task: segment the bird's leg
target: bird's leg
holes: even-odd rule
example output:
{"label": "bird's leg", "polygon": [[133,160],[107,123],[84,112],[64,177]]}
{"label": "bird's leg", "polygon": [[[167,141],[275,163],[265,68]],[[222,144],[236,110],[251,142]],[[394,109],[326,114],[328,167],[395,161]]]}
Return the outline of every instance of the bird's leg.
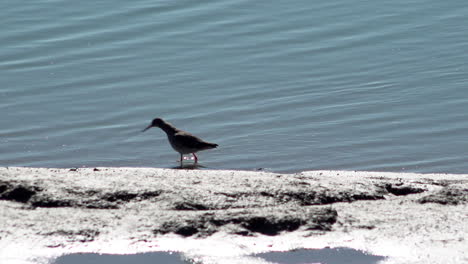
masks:
{"label": "bird's leg", "polygon": [[180,154],[180,163],[182,167],[183,161],[183,154]]}
{"label": "bird's leg", "polygon": [[198,161],[198,157],[194,154],[196,153],[192,153],[192,155],[193,155],[195,159],[195,163],[199,162]]}

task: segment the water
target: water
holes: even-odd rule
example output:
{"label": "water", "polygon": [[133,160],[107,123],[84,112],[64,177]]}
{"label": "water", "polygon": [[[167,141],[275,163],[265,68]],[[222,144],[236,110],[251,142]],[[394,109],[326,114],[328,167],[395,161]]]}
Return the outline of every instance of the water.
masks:
{"label": "water", "polygon": [[467,173],[468,123],[465,115],[468,111],[468,34],[468,4],[463,0],[445,2],[433,0],[393,1],[240,1],[167,1],[147,0],[125,1],[4,0],[0,2],[1,17],[0,48],[0,143],[0,166],[75,167],[114,166],[174,167],[179,156],[171,149],[163,132],[156,129],[139,133],[156,116],[165,118],[180,128],[220,145],[219,149],[200,153],[201,164],[210,169],[263,169],[281,172],[328,169]]}
{"label": "water", "polygon": [[119,255],[105,254],[87,253],[71,254],[62,256],[52,261],[51,260],[51,264],[127,264],[131,263],[146,264],[192,264],[188,261],[184,261],[182,256],[178,253],[166,252],[153,252],[151,253],[138,254],[130,255]]}
{"label": "water", "polygon": [[[282,252],[279,251],[256,254],[249,258],[245,258],[245,256],[239,256],[236,261],[226,260],[225,263],[250,263],[293,264],[302,264],[306,263],[317,264],[375,264],[385,259],[385,257],[372,255],[350,248],[326,248],[322,249],[300,249]],[[196,260],[178,253],[156,252],[146,253],[128,255],[119,255],[105,254],[85,253],[64,255],[52,261],[51,264],[79,264],[83,263],[90,264],[124,264],[128,263],[149,264],[159,263],[170,264],[184,264],[199,263]],[[223,263],[223,259],[218,259],[217,263]]]}
{"label": "water", "polygon": [[317,249],[313,250],[307,249],[300,249],[287,252],[269,252],[255,255],[261,257],[272,263],[279,264],[303,264],[307,263],[316,264],[375,264],[380,262],[385,259],[385,257],[368,254],[364,252],[349,248],[326,248],[322,249]]}

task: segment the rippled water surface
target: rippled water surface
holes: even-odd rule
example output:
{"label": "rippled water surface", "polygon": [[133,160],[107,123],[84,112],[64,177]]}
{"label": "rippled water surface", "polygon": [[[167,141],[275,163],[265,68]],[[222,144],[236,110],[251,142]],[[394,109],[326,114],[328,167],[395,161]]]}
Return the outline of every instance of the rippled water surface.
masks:
{"label": "rippled water surface", "polygon": [[171,149],[163,132],[155,129],[140,133],[153,117],[163,117],[178,127],[220,145],[219,149],[199,153],[201,164],[210,169],[263,169],[281,172],[326,169],[467,173],[468,169],[468,86],[468,3],[463,0],[445,1],[425,0],[403,1],[342,1],[169,1],[147,0],[125,1],[4,0],[0,2],[1,17],[0,48],[0,166],[80,167],[107,166],[131,166],[172,167],[177,165],[178,154]]}

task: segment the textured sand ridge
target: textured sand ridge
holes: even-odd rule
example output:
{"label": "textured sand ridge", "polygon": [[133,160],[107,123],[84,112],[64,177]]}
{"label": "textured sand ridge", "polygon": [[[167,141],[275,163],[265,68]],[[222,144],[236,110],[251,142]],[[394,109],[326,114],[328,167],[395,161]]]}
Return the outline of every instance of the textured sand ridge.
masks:
{"label": "textured sand ridge", "polygon": [[[59,255],[76,252],[91,252],[127,254],[141,252],[173,250],[208,263],[228,263],[230,258],[246,263],[249,254],[273,250],[286,250],[296,248],[349,247],[388,257],[384,263],[468,263],[468,175],[462,175],[329,171],[313,171],[294,174],[282,174],[262,172],[155,169],[149,168],[48,169],[42,168],[0,168],[0,259],[6,263],[46,263]],[[205,249],[214,243],[220,248],[220,252],[211,252]]]}

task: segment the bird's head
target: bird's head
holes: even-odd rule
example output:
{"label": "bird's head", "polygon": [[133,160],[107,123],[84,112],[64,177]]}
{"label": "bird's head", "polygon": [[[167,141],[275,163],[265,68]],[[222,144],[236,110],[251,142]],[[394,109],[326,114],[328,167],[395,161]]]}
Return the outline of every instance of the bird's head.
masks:
{"label": "bird's head", "polygon": [[159,127],[163,124],[165,123],[163,119],[159,118],[154,118],[156,119],[153,119],[151,124],[142,131],[143,132],[144,132],[152,127]]}

